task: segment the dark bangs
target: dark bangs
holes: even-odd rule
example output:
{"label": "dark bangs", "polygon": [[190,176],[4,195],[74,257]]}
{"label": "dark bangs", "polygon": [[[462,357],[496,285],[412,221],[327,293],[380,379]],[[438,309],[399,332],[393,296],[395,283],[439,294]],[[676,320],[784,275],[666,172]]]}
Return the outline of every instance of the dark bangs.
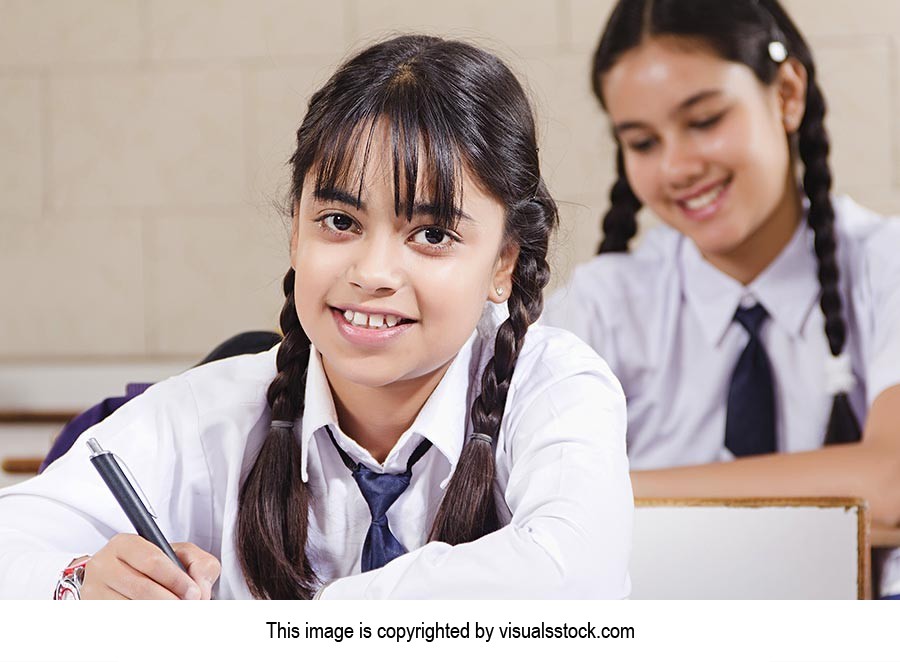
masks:
{"label": "dark bangs", "polygon": [[[311,100],[308,113],[297,134],[297,149],[291,160],[293,170],[292,189],[294,200],[299,200],[304,180],[312,172],[316,194],[342,192],[352,196],[348,202],[360,207],[364,180],[375,133],[382,130],[389,139],[393,172],[395,214],[410,218],[418,211],[429,213],[441,227],[453,228],[458,221],[462,198],[462,166],[468,159],[461,149],[462,137],[446,115],[454,113],[453,102],[442,95],[433,71],[416,67],[415,56],[400,59],[394,53],[374,69],[382,75],[372,78],[373,61],[380,57],[377,47],[364,52],[343,66]],[[419,193],[425,199],[415,200],[421,178],[423,187]]]}

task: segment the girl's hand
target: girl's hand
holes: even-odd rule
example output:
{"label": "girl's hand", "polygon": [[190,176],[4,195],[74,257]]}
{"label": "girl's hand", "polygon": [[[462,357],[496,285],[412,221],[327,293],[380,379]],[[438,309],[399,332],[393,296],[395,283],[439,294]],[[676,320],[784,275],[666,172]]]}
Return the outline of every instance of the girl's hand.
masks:
{"label": "girl's hand", "polygon": [[191,543],[176,543],[171,546],[187,571],[186,575],[155,545],[135,534],[117,534],[87,562],[81,592],[81,599],[210,599],[212,586],[220,574],[221,565],[215,557]]}

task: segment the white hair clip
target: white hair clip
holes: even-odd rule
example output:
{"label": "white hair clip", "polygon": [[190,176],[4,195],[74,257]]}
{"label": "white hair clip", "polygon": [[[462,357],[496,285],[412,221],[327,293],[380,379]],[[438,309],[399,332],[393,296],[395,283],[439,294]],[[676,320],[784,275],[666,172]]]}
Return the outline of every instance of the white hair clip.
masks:
{"label": "white hair clip", "polygon": [[843,352],[837,356],[828,355],[826,359],[825,368],[826,389],[829,395],[833,396],[842,393],[849,393],[856,384],[856,380],[853,374],[849,354]]}
{"label": "white hair clip", "polygon": [[768,52],[771,59],[777,63],[781,63],[785,61],[788,55],[787,50],[783,43],[777,40],[769,43],[768,46]]}

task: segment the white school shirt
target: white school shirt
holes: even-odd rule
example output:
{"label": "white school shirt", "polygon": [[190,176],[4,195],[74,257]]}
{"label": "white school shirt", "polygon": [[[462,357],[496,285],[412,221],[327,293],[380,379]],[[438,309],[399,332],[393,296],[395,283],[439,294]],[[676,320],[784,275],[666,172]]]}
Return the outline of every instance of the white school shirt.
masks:
{"label": "white school shirt", "polygon": [[[732,319],[738,307],[761,303],[770,314],[760,333],[772,368],[775,388],[777,444],[780,452],[809,451],[822,447],[833,398],[826,390],[825,360],[830,354],[824,330],[812,229],[803,221],[784,250],[754,281],[745,286],[709,264],[690,240],[665,225],[652,229],[632,253],[605,254],[577,267],[570,282],[555,292],[548,303],[543,322],[573,331],[603,356],[623,385],[628,406],[628,453],[632,469],[654,469],[734,459],[724,445],[727,392],[733,370],[748,341],[748,332]],[[885,219],[843,196],[834,199],[840,281],[847,332],[845,351],[849,351],[856,382],[849,399],[862,427],[871,403],[879,393],[900,382],[900,219]],[[900,592],[900,580],[893,587]]]}
{"label": "white school shirt", "polygon": [[[303,449],[302,462],[312,493],[308,551],[319,578],[327,586],[323,598],[624,598],[630,591],[628,572],[633,506],[624,440],[626,417],[621,387],[604,362],[575,336],[563,331],[535,327],[528,331],[512,380],[496,448],[497,475],[495,489],[505,527],[472,543],[456,546],[425,540],[447,483],[459,456],[482,369],[492,353],[493,327],[482,322],[382,465],[339,429],[331,394],[317,352],[311,352],[305,395],[305,413],[293,430]],[[232,358],[202,366],[154,386],[78,438],[72,450],[37,477],[0,491],[0,597],[49,598],[60,570],[78,555],[97,552],[115,532],[134,532],[90,462],[85,440],[91,436],[125,460],[158,515],[160,527],[170,541],[191,541],[221,559],[222,571],[214,598],[251,598],[238,562],[234,541],[239,489],[270,426],[265,391],[275,375],[276,348],[269,352]],[[412,482],[387,513],[392,532],[410,552],[378,569],[360,574],[360,556],[372,517],[357,485],[327,435],[327,425],[350,457],[377,472],[401,473],[423,437],[434,444],[412,469]]]}

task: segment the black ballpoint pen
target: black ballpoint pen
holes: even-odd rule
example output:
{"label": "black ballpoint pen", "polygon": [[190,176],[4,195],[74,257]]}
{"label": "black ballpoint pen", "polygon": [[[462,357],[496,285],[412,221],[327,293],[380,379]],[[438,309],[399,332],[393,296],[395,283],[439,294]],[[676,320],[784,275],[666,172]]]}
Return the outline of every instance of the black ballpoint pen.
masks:
{"label": "black ballpoint pen", "polygon": [[90,438],[86,442],[92,453],[90,460],[108,487],[139,535],[161,549],[181,570],[187,572],[154,520],[154,516],[137,493],[135,486],[128,479],[114,454],[102,448],[95,438]]}

